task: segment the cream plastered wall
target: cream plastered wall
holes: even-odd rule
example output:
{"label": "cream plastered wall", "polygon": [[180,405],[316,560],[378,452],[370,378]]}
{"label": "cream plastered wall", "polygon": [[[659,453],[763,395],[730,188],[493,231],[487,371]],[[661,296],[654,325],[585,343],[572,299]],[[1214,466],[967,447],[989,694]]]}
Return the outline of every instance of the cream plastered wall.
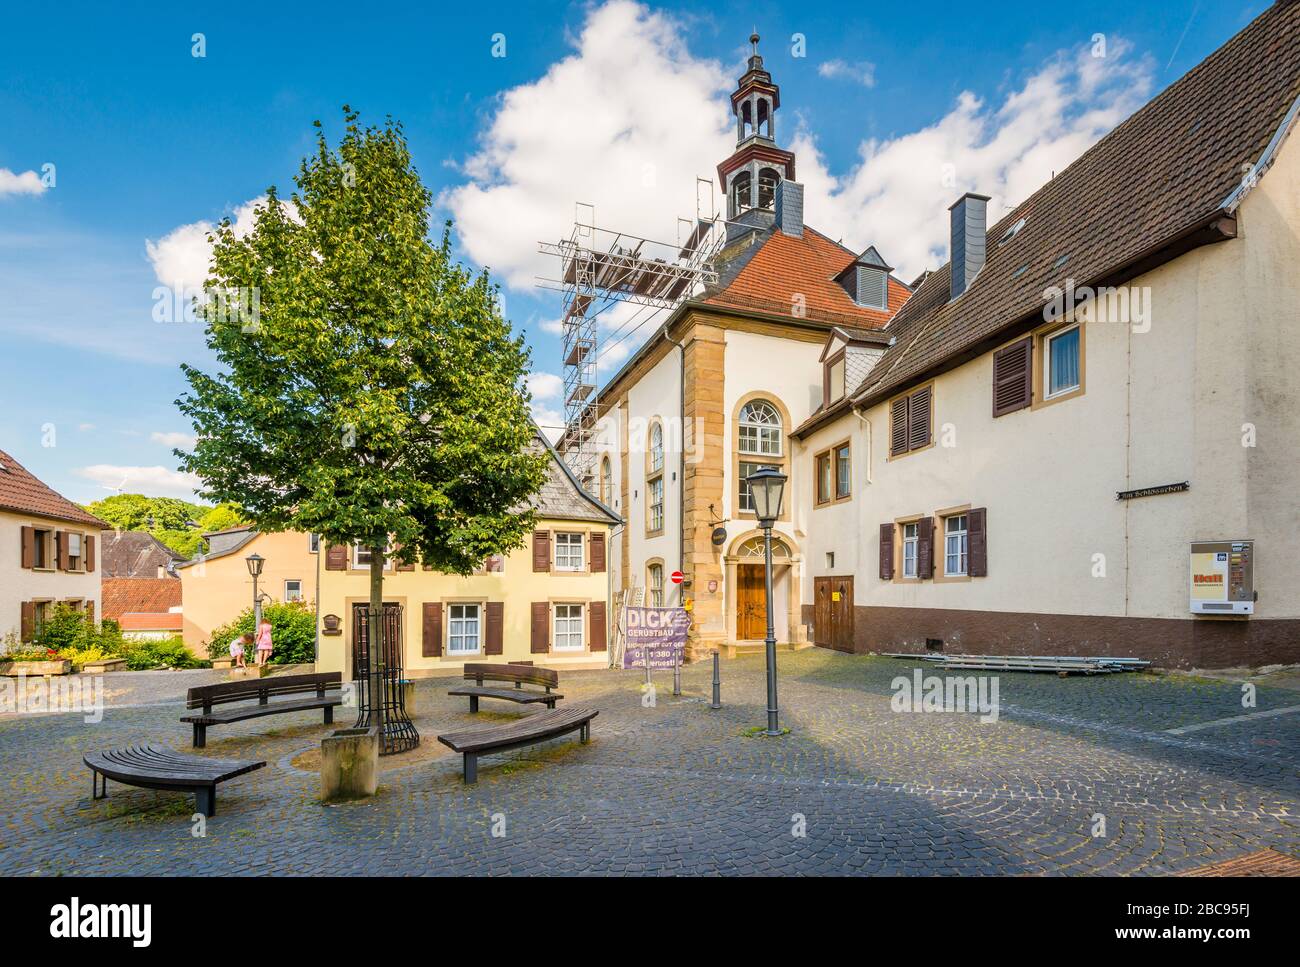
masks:
{"label": "cream plastered wall", "polygon": [[[667,354],[627,391],[628,409],[628,426],[623,428],[627,435],[628,457],[627,506],[618,508],[627,521],[615,539],[629,541],[629,576],[619,578],[639,587],[647,585],[646,566],[650,560],[662,560],[665,565],[665,606],[678,606],[680,590],[667,581],[666,575],[680,566],[680,546],[681,518],[679,460],[682,444],[680,405],[680,358],[677,348],[670,348]],[[648,436],[650,420],[660,420],[664,430],[664,526],[656,536],[650,536],[647,530],[647,506],[646,469],[648,465]],[[615,547],[613,556],[621,554],[621,547]]]}
{"label": "cream plastered wall", "polygon": [[[34,516],[0,511],[0,640],[9,632],[19,634],[21,625],[21,603],[27,601],[50,601],[59,602],[73,600],[94,602],[94,615],[101,616],[101,579],[99,530],[82,525]],[[53,531],[62,530],[95,537],[95,570],[90,573],[27,569],[21,567],[21,529],[24,525]]]}
{"label": "cream plastered wall", "polygon": [[[857,605],[1177,618],[1188,618],[1188,553],[1191,540],[1254,539],[1258,619],[1300,615],[1297,484],[1300,448],[1300,293],[1295,268],[1300,261],[1300,147],[1292,137],[1239,210],[1238,239],[1197,249],[1128,283],[1150,300],[1151,326],[1146,333],[1101,314],[1085,322],[1084,394],[994,419],[991,415],[992,354],[986,354],[934,381],[934,426],[938,446],[889,460],[888,404],[875,405],[865,414],[875,435],[867,454],[867,429],[850,413],[799,446],[800,507],[811,508],[812,454],[851,434],[856,463],[870,479],[855,480],[853,503],[816,511],[800,509],[808,531],[804,546],[812,575],[854,573]],[[881,522],[962,505],[988,509],[988,577],[959,582],[884,583],[878,577],[878,530]],[[1115,492],[1187,480],[1190,491],[1117,502]],[[1248,423],[1255,428],[1256,446],[1242,446]],[[803,603],[812,604],[812,581],[803,588]],[[826,552],[835,552],[835,569],[826,568]],[[936,562],[943,547],[936,532]]]}
{"label": "cream plastered wall", "polygon": [[[401,605],[404,672],[413,677],[460,673],[465,662],[529,661],[557,669],[606,667],[608,651],[591,651],[589,612],[585,609],[592,601],[605,602],[608,622],[609,574],[590,571],[589,540],[584,541],[585,572],[533,571],[531,534],[525,547],[508,554],[503,572],[460,577],[421,569],[404,571],[384,570],[384,601]],[[423,603],[442,602],[444,643],[448,625],[447,604],[458,602],[485,604],[490,601],[503,603],[503,655],[449,656],[444,645],[442,657],[422,656]],[[369,603],[369,569],[350,568],[345,571],[322,570],[320,609],[322,625],[318,671],[338,671],[350,676],[353,635],[352,605]],[[531,653],[531,604],[538,602],[584,604],[584,649],[579,653]],[[605,533],[608,548],[610,526],[586,521],[542,520],[537,529]],[[341,635],[324,634],[324,617],[330,615],[339,617]],[[607,632],[607,649],[613,637]]]}
{"label": "cream plastered wall", "polygon": [[309,549],[309,535],[298,531],[259,535],[233,553],[178,568],[182,583],[183,635],[186,646],[199,657],[207,657],[206,645],[213,630],[233,620],[253,603],[253,584],[245,558],[256,552],[265,560],[257,588],[279,603],[285,599],[284,582],[289,579],[302,581],[302,599],[311,603],[316,597],[317,555]]}
{"label": "cream plastered wall", "polygon": [[782,642],[799,638],[799,602],[806,593],[803,588],[806,565],[805,534],[799,524],[798,509],[807,497],[793,471],[796,444],[789,432],[808,418],[821,401],[823,372],[820,357],[825,343],[778,337],[729,328],[726,333],[725,377],[723,410],[725,419],[723,476],[724,493],[720,515],[726,518],[727,542],[719,549],[726,577],[720,589],[728,639],[736,638],[736,545],[758,526],[752,515],[739,513],[735,450],[737,413],[742,400],[757,394],[778,402],[785,412],[783,431],[788,477],[785,504],[787,511],[774,527],[774,535],[783,535],[792,553],[789,567],[776,576],[774,587],[777,635]]}

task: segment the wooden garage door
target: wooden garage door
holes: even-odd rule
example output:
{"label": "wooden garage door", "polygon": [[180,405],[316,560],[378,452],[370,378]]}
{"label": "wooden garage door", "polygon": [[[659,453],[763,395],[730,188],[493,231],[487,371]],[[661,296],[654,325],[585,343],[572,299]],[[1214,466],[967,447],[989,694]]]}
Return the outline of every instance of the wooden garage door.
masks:
{"label": "wooden garage door", "polygon": [[853,651],[854,634],[853,577],[826,576],[814,578],[814,643],[818,646],[848,653]]}

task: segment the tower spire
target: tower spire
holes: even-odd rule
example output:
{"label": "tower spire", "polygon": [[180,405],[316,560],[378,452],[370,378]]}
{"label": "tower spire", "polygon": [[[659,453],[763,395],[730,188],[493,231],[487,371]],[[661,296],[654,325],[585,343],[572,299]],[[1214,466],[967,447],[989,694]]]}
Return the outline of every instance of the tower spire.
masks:
{"label": "tower spire", "polygon": [[780,104],[780,90],[765,67],[758,48],[760,36],[755,28],[749,37],[751,48],[746,71],[738,80],[736,89],[731,96],[732,109],[736,117],[737,148],[733,155],[719,166],[719,177],[727,197],[728,219],[733,220],[752,210],[773,211],[777,183],[794,178],[794,154],[777,146],[774,119]]}

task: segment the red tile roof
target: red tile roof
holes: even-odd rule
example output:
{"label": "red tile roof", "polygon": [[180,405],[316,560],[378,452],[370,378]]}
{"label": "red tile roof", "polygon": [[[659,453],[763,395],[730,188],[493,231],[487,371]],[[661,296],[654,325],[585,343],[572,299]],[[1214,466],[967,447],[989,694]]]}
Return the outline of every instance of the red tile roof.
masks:
{"label": "red tile roof", "polygon": [[179,578],[106,578],[102,580],[101,614],[104,618],[117,619],[125,613],[164,613],[182,604],[182,586]]}
{"label": "red tile roof", "polygon": [[80,524],[99,530],[106,529],[108,525],[41,482],[6,452],[0,450],[0,510],[24,513]]}
{"label": "red tile roof", "polygon": [[[860,406],[878,402],[966,358],[973,357],[1041,321],[1048,286],[1120,284],[1191,247],[1235,236],[1234,202],[1243,183],[1243,166],[1258,163],[1300,94],[1300,1],[1280,0],[1229,41],[1107,135],[987,232],[988,262],[961,297],[951,300],[949,265],[929,274],[888,327],[895,340],[855,396]],[[1009,228],[1024,218],[1024,227],[1003,245],[998,244]]]}
{"label": "red tile roof", "polygon": [[753,310],[789,317],[797,295],[802,295],[807,319],[872,329],[883,328],[909,297],[911,290],[891,276],[889,282],[889,307],[887,311],[858,306],[835,277],[856,260],[856,254],[806,225],[802,237],[794,237],[775,229],[755,243],[759,246],[736,276],[720,290],[706,294],[701,303]]}
{"label": "red tile roof", "polygon": [[123,631],[181,631],[183,626],[183,615],[179,612],[174,613],[129,613],[121,615],[118,620]]}

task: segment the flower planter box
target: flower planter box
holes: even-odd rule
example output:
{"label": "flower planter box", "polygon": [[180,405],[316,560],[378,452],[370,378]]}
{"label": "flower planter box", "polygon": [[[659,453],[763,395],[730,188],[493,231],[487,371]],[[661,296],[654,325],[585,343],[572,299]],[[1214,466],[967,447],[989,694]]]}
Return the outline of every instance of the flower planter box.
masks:
{"label": "flower planter box", "polygon": [[83,674],[101,674],[126,670],[126,658],[110,658],[97,661],[86,662],[81,669]]}
{"label": "flower planter box", "polygon": [[215,658],[211,660],[212,667],[213,669],[224,670],[232,668],[234,663],[234,659],[228,657],[226,658]]}
{"label": "flower planter box", "polygon": [[71,660],[61,660],[57,659],[45,661],[0,661],[0,676],[16,677],[21,676],[41,676],[66,675],[70,673],[72,665]]}

